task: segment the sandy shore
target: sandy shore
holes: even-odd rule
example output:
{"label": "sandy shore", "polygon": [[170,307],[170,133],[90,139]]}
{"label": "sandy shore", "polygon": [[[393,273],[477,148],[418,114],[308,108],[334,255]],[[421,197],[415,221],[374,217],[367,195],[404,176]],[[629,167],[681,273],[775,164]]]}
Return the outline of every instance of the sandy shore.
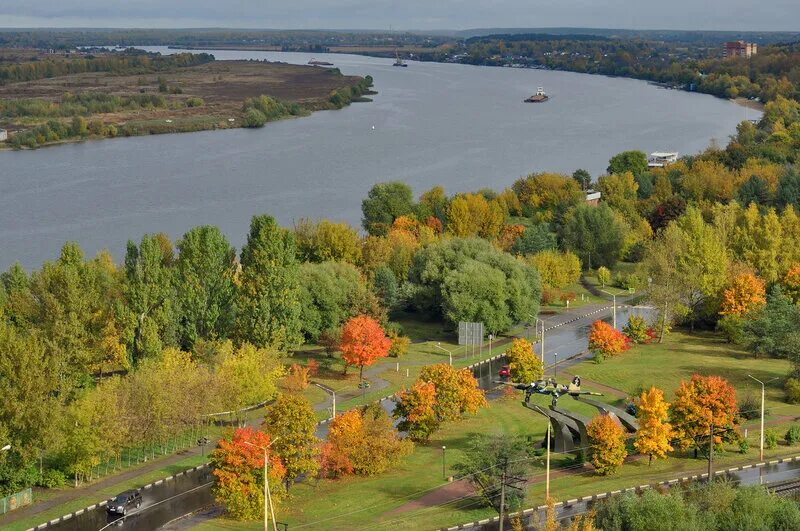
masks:
{"label": "sandy shore", "polygon": [[748,98],[739,97],[729,100],[741,106],[745,107],[762,112],[764,111],[765,105],[760,102],[747,99]]}

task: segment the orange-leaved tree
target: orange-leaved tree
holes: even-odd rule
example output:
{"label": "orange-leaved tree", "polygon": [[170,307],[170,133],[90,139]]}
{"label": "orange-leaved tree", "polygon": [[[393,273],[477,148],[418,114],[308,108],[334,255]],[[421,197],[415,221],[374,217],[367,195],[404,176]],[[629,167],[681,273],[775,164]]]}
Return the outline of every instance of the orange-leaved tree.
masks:
{"label": "orange-leaved tree", "polygon": [[[223,505],[230,516],[238,520],[253,520],[263,518],[264,498],[264,452],[262,448],[266,448],[270,443],[270,437],[266,433],[248,427],[235,430],[230,436],[222,438],[211,455],[212,474],[216,477],[213,493],[217,502]],[[270,482],[270,492],[274,501],[282,496],[285,492],[282,485],[285,470],[279,458],[274,454],[269,456],[268,470]]]}
{"label": "orange-leaved tree", "polygon": [[484,392],[479,388],[478,383],[469,368],[456,369],[447,364],[435,364],[423,368],[419,377],[419,381],[432,383],[435,387],[435,413],[438,420],[442,422],[458,419],[466,413],[474,414],[482,407],[487,404]]}
{"label": "orange-leaved tree", "polygon": [[589,347],[595,354],[597,361],[601,361],[603,358],[617,355],[629,349],[630,347],[630,339],[621,332],[602,320],[598,320],[593,323],[589,336]]}
{"label": "orange-leaved tree", "polygon": [[654,386],[640,395],[637,406],[637,416],[639,420],[639,428],[634,445],[637,451],[649,457],[648,465],[652,462],[653,457],[660,458],[666,458],[666,453],[673,450],[670,442],[672,435],[672,426],[667,422],[669,417],[669,405],[664,399],[663,392]]}
{"label": "orange-leaved tree", "polygon": [[784,294],[790,298],[795,304],[800,303],[800,264],[796,264],[789,268],[782,282]]}
{"label": "orange-leaved tree", "polygon": [[766,294],[765,283],[763,280],[751,273],[742,273],[731,279],[728,285],[724,290],[722,296],[722,301],[719,314],[723,315],[741,316],[766,305]]}
{"label": "orange-leaved tree", "polygon": [[620,425],[607,415],[598,415],[589,422],[586,427],[591,449],[591,461],[598,474],[603,475],[613,474],[623,463],[627,453],[625,442],[625,432]]}
{"label": "orange-leaved tree", "polygon": [[407,433],[412,440],[419,441],[427,441],[432,433],[437,430],[441,423],[435,414],[436,396],[436,389],[434,384],[430,382],[424,382],[417,380],[411,388],[400,392],[397,396],[397,403],[393,413],[394,417],[401,420],[397,428]]}
{"label": "orange-leaved tree", "polygon": [[342,353],[342,357],[346,364],[360,367],[360,378],[363,378],[363,367],[372,365],[379,359],[387,356],[391,347],[391,340],[387,337],[379,323],[369,316],[361,315],[352,318],[346,322],[342,329],[341,339],[339,347]]}
{"label": "orange-leaved tree", "polygon": [[509,365],[512,380],[516,382],[522,382],[529,383],[543,378],[543,366],[541,360],[536,356],[531,342],[525,339],[519,338],[514,339],[510,347],[505,352]]}
{"label": "orange-leaved tree", "polygon": [[693,375],[690,380],[681,382],[670,408],[670,417],[676,442],[681,449],[693,448],[696,457],[699,450],[707,450],[712,424],[714,428],[714,444],[736,441],[739,436],[737,430],[738,426],[737,403],[735,390],[726,379],[718,376],[709,376]]}

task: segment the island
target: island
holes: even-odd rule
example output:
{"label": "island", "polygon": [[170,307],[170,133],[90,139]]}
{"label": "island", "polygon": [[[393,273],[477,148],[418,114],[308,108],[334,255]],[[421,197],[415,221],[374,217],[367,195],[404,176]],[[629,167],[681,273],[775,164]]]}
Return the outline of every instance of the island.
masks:
{"label": "island", "polygon": [[140,50],[64,52],[34,50],[0,49],[0,130],[7,130],[7,138],[0,146],[10,148],[35,148],[43,145],[87,139],[183,132],[241,127],[260,127],[271,121],[306,115],[318,110],[340,109],[354,101],[369,101],[364,95],[370,93],[372,77],[344,76],[338,69],[260,61],[219,61],[208,53],[163,55],[144,52]]}

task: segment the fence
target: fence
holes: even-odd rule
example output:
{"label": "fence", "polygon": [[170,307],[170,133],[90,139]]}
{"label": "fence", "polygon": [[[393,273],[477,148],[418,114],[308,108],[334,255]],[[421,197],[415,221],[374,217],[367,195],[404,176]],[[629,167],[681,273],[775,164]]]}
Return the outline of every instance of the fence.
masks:
{"label": "fence", "polygon": [[3,498],[0,498],[0,514],[4,514],[8,512],[19,508],[31,504],[33,497],[31,488],[28,488],[20,492],[15,493]]}

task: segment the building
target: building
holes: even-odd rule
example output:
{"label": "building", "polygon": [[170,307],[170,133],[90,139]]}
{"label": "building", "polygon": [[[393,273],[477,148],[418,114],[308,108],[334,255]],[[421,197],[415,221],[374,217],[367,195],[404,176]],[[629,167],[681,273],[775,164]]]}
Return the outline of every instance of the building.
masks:
{"label": "building", "polygon": [[586,191],[586,203],[592,206],[597,206],[601,197],[601,192],[592,190]]}
{"label": "building", "polygon": [[8,134],[6,130],[4,129],[0,129],[0,142],[4,142],[8,140]]}
{"label": "building", "polygon": [[661,167],[677,162],[679,153],[675,152],[655,152],[650,155],[648,162],[648,167],[652,168]]}
{"label": "building", "polygon": [[724,55],[726,58],[737,57],[750,57],[757,54],[757,43],[751,43],[740,40],[741,41],[734,41],[726,42],[724,46]]}

